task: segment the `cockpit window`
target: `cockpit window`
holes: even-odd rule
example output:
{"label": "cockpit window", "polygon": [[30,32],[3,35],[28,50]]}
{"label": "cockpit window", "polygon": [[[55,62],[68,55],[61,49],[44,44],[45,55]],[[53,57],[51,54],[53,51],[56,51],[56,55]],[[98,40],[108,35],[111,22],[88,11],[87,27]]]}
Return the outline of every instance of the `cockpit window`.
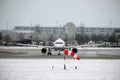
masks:
{"label": "cockpit window", "polygon": [[57,42],[54,44],[64,44],[61,42]]}

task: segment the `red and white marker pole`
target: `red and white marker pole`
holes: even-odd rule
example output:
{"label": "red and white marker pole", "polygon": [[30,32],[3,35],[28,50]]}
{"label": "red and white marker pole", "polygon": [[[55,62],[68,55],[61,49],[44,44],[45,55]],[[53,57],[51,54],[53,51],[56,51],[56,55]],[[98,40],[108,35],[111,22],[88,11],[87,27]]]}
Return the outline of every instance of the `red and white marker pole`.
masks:
{"label": "red and white marker pole", "polygon": [[80,60],[80,58],[81,57],[77,56],[78,55],[73,52],[67,49],[64,50],[64,55],[70,56],[69,55],[73,57],[78,60]]}
{"label": "red and white marker pole", "polygon": [[[80,60],[80,58],[81,57],[77,56],[78,55],[73,52],[67,49],[65,49],[64,52],[64,60],[65,62],[66,56],[70,56],[69,55],[73,57],[78,60]],[[65,69],[66,71],[66,66],[64,62],[64,71]],[[77,66],[75,66],[75,69],[77,69]]]}

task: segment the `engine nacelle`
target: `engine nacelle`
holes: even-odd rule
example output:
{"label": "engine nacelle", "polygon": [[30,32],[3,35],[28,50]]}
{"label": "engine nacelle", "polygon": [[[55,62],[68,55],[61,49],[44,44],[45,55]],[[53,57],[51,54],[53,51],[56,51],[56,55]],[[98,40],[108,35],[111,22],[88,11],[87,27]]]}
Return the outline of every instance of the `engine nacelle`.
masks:
{"label": "engine nacelle", "polygon": [[77,48],[74,48],[73,47],[72,52],[77,53],[78,51],[78,49]]}
{"label": "engine nacelle", "polygon": [[41,51],[44,55],[47,51],[47,49],[46,48],[42,48]]}

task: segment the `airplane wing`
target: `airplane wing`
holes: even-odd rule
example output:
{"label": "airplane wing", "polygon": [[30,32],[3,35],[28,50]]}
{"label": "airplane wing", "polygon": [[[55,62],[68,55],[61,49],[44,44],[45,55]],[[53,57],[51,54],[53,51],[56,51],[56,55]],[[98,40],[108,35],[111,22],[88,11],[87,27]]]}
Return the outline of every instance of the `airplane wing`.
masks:
{"label": "airplane wing", "polygon": [[65,51],[63,50],[68,49],[74,52],[75,53],[79,52],[78,51],[78,49],[74,46],[68,46],[60,47],[48,46],[44,46],[41,50],[41,51],[44,55],[46,53],[50,54],[48,53],[52,54],[52,50],[58,51],[59,53],[58,54],[60,55],[60,51]]}
{"label": "airplane wing", "polygon": [[69,49],[75,53],[77,53],[78,50],[77,49],[75,46],[65,46],[65,42],[60,38],[59,37],[56,41],[55,39],[54,46],[46,46],[40,50],[42,51],[40,52],[44,53],[48,52],[48,54],[52,54],[51,50],[54,49],[55,51],[59,51],[58,55],[59,54],[60,56],[60,51],[62,51],[66,49]]}

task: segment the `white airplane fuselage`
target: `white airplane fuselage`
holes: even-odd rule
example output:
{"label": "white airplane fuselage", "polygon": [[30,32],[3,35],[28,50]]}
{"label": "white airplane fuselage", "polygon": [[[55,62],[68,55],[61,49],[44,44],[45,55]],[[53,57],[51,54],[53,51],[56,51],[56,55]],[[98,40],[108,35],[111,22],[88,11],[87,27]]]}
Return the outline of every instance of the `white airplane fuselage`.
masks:
{"label": "white airplane fuselage", "polygon": [[55,46],[58,47],[56,46],[60,47],[64,47],[65,46],[65,42],[60,38],[58,39],[54,42],[54,46]]}
{"label": "white airplane fuselage", "polygon": [[65,47],[65,42],[60,38],[58,39],[54,42],[54,44],[53,48],[56,50],[63,50]]}

